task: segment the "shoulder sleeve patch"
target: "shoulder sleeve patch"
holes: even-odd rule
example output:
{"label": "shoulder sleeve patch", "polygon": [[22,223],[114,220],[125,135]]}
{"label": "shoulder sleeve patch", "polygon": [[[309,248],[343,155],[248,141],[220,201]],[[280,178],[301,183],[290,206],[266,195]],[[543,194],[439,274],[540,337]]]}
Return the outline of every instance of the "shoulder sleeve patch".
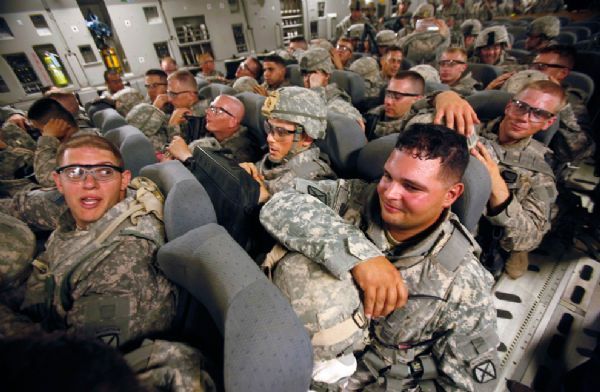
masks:
{"label": "shoulder sleeve patch", "polygon": [[307,193],[312,196],[316,198],[323,203],[327,205],[328,205],[328,198],[326,193],[315,187],[311,185],[308,185],[307,189]]}

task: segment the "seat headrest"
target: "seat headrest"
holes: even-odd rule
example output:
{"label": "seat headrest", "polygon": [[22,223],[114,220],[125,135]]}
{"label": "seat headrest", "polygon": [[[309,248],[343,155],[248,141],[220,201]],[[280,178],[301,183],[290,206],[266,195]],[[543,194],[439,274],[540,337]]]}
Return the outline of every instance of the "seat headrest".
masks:
{"label": "seat headrest", "polygon": [[252,136],[262,149],[266,145],[266,136],[263,129],[266,118],[262,113],[262,107],[266,98],[263,96],[253,93],[247,92],[236,94],[236,96],[244,105],[245,109],[245,113],[241,123],[248,128]]}
{"label": "seat headrest", "polygon": [[350,95],[353,104],[356,108],[361,105],[365,97],[365,82],[361,76],[354,72],[343,70],[334,70],[331,75],[330,79],[330,83],[336,83],[338,87]]}
{"label": "seat headrest", "polygon": [[513,95],[509,92],[497,90],[481,90],[465,98],[475,111],[480,121],[488,121],[503,115],[505,107]]}
{"label": "seat headrest", "polygon": [[211,101],[217,97],[222,94],[231,95],[235,95],[236,91],[231,87],[223,84],[216,83],[212,83],[199,89],[198,95],[200,99],[208,99]]}
{"label": "seat headrest", "polygon": [[290,64],[286,66],[286,77],[292,85],[302,87],[304,87],[303,77],[302,76],[300,66],[299,64]]}

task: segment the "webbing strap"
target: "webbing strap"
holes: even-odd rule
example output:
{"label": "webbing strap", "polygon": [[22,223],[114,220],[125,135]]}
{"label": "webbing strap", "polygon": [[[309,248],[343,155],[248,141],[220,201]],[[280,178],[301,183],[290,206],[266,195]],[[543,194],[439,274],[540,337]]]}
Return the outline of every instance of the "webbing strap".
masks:
{"label": "webbing strap", "polygon": [[[362,330],[352,316],[341,322],[331,327],[320,331],[313,335],[311,341],[314,346],[331,346],[348,339],[355,333]],[[358,314],[358,312],[354,314]]]}

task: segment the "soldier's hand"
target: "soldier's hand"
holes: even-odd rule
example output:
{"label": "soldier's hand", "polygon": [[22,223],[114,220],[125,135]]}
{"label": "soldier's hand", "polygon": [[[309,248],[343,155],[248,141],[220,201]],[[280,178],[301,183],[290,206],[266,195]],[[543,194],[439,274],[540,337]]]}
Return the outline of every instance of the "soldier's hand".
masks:
{"label": "soldier's hand", "polygon": [[185,141],[182,137],[178,136],[174,136],[172,140],[167,149],[170,154],[177,159],[183,162],[193,155]]}
{"label": "soldier's hand", "polygon": [[64,138],[71,127],[67,122],[61,119],[56,118],[52,118],[46,123],[40,133],[44,136],[51,136],[60,139]]}
{"label": "soldier's hand", "polygon": [[485,89],[488,90],[493,90],[500,89],[508,79],[516,73],[516,71],[512,71],[514,72],[509,72],[501,75],[491,81]]}
{"label": "soldier's hand", "polygon": [[309,86],[310,88],[319,87],[324,87],[328,84],[327,77],[324,73],[320,71],[316,71],[309,74],[308,78],[309,80]]}
{"label": "soldier's hand", "polygon": [[268,94],[268,92],[266,88],[260,85],[257,85],[253,87],[253,91],[257,94],[264,96],[267,96]]}
{"label": "soldier's hand", "polygon": [[440,19],[436,19],[432,22],[439,28],[439,33],[444,37],[448,37],[450,33],[449,27],[448,26],[444,20]]}
{"label": "soldier's hand", "polygon": [[330,51],[330,56],[333,63],[336,69],[340,70],[344,70],[343,65],[339,55],[336,48],[331,48]]}
{"label": "soldier's hand", "polygon": [[6,121],[13,124],[18,126],[19,127],[24,130],[26,130],[27,124],[28,122],[26,117],[20,114],[16,113],[12,115],[6,120]]}
{"label": "soldier's hand", "polygon": [[176,109],[175,109],[171,116],[169,121],[169,125],[173,126],[174,125],[179,125],[184,122],[186,121],[184,117],[185,114],[192,114],[192,110],[185,108],[178,108]]}
{"label": "soldier's hand", "polygon": [[263,204],[267,202],[271,196],[266,186],[264,180],[264,176],[260,172],[254,163],[250,162],[245,162],[238,165],[243,168],[253,179],[259,183],[260,187],[259,204]]}
{"label": "soldier's hand", "polygon": [[497,207],[504,203],[510,196],[510,192],[506,183],[502,177],[497,163],[494,161],[486,147],[479,141],[476,146],[471,150],[471,154],[481,162],[484,164],[490,176],[491,182],[491,193],[489,201],[489,205],[492,209]]}
{"label": "soldier's hand", "polygon": [[356,282],[363,292],[363,303],[366,317],[374,318],[386,316],[396,309],[405,305],[408,298],[408,291],[401,275],[397,269],[388,259],[383,256],[379,256],[362,262],[356,265],[351,271],[353,277]]}
{"label": "soldier's hand", "polygon": [[474,110],[468,102],[460,97],[458,94],[452,91],[444,91],[436,96],[435,101],[435,111],[434,124],[442,124],[442,119],[445,119],[445,125],[450,128],[454,129],[459,133],[466,136],[471,135],[474,131],[475,124],[479,124],[479,120]]}
{"label": "soldier's hand", "polygon": [[163,110],[164,107],[167,102],[168,104],[168,95],[166,94],[159,94],[156,98],[153,103],[153,106],[159,109],[159,110]]}

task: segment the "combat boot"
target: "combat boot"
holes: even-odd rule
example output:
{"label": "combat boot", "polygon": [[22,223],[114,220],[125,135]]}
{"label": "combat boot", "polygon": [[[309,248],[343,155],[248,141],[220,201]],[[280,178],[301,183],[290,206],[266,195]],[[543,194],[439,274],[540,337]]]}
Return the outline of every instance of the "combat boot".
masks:
{"label": "combat boot", "polygon": [[511,253],[505,265],[505,271],[509,277],[513,279],[517,279],[523,275],[527,271],[529,262],[528,261],[528,252],[521,251],[523,252],[511,252]]}

